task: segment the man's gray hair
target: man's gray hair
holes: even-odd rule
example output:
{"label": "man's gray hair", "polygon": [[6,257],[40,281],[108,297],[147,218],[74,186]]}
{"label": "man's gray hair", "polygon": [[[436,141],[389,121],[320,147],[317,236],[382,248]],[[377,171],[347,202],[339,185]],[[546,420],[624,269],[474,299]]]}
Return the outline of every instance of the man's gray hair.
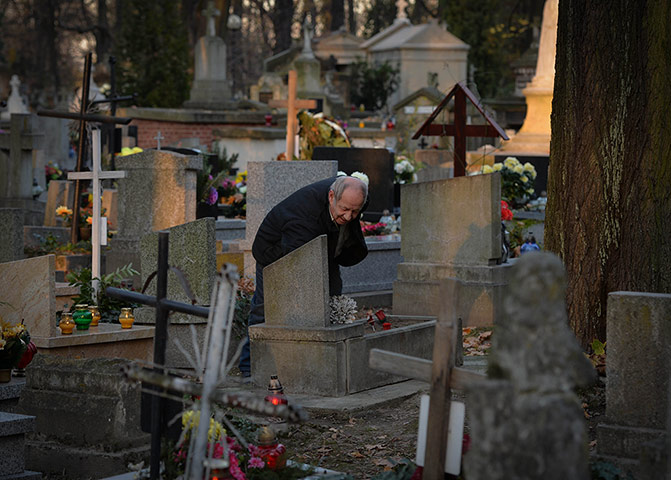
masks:
{"label": "man's gray hair", "polygon": [[358,187],[363,195],[364,201],[365,201],[368,195],[368,186],[361,180],[355,177],[347,176],[340,176],[330,185],[330,190],[334,192],[335,200],[338,201],[340,200],[344,191],[349,187],[355,188]]}

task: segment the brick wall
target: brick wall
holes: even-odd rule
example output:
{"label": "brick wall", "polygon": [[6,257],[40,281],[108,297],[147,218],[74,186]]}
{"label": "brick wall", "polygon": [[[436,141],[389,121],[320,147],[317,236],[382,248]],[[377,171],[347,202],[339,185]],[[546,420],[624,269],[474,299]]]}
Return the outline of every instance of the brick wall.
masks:
{"label": "brick wall", "polygon": [[224,127],[224,124],[201,123],[185,123],[158,121],[154,120],[134,119],[132,125],[138,126],[138,146],[142,148],[156,148],[157,142],[155,139],[159,130],[163,136],[162,145],[174,144],[181,139],[188,138],[199,138],[202,145],[210,145],[213,140],[212,130]]}

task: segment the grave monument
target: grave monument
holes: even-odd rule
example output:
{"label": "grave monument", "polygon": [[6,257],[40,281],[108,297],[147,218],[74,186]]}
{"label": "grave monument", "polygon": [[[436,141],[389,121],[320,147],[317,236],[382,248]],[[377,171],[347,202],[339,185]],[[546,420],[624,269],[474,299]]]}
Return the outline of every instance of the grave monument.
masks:
{"label": "grave monument", "polygon": [[277,374],[284,384],[291,385],[291,392],[338,397],[400,381],[403,377],[373,370],[367,365],[370,349],[376,348],[430,359],[435,321],[408,321],[407,325],[373,333],[363,320],[347,324],[331,325],[329,319],[327,236],[323,234],[264,268],[265,323],[248,327],[251,345],[252,377],[257,384],[265,386],[271,375]]}
{"label": "grave monument", "polygon": [[500,199],[500,174],[469,176],[435,181],[401,185],[401,213],[402,223],[401,254],[404,261],[398,265],[398,276],[393,287],[393,314],[406,315],[437,315],[440,306],[439,281],[445,278],[455,278],[463,282],[457,312],[465,326],[482,326],[495,324],[501,314],[504,295],[504,286],[508,284],[509,264],[499,264],[502,254]]}

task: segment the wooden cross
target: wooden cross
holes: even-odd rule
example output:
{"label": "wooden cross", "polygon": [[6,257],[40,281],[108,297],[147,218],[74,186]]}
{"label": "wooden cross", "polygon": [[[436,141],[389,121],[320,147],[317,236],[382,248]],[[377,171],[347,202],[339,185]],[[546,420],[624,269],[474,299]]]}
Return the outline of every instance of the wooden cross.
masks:
{"label": "wooden cross", "polygon": [[458,347],[457,340],[461,338],[455,306],[457,302],[460,283],[455,279],[446,279],[441,282],[440,291],[443,300],[436,323],[432,361],[377,349],[371,349],[369,360],[370,368],[431,383],[430,394],[429,415],[423,480],[442,480],[444,475],[449,419],[449,409],[451,398],[451,389],[463,390],[466,386],[486,378],[484,375],[455,366],[455,358]]}
{"label": "wooden cross", "polygon": [[106,220],[101,218],[101,181],[107,179],[126,178],[126,171],[101,171],[101,153],[100,130],[94,129],[92,132],[92,143],[93,163],[91,172],[68,172],[68,180],[92,180],[92,186],[93,190],[92,197],[93,206],[92,217],[92,235],[91,239],[92,249],[92,286],[94,293],[96,299],[99,288],[100,268],[100,247],[107,244],[106,233],[108,229],[104,228],[104,237],[102,230],[103,224],[106,228]]}
{"label": "wooden cross", "polygon": [[270,108],[287,108],[287,119],[286,150],[285,155],[286,160],[292,160],[295,152],[295,138],[298,128],[297,109],[313,109],[317,107],[317,102],[313,100],[296,99],[296,70],[290,70],[288,84],[288,100],[270,100],[268,104]]}
{"label": "wooden cross", "polygon": [[[454,177],[464,176],[466,164],[466,137],[500,137],[505,140],[510,140],[501,127],[486,113],[476,97],[462,82],[456,84],[419,129],[412,138],[416,140],[421,136],[454,136]],[[438,114],[445,108],[452,97],[454,97],[454,124],[432,124]],[[485,119],[487,123],[483,125],[467,125],[466,99],[471,102]]]}
{"label": "wooden cross", "polygon": [[[88,114],[87,111],[90,83],[92,54],[88,53],[85,58],[84,72],[82,83],[82,91],[80,113],[63,112],[57,111],[41,110],[37,112],[38,116],[79,120],[79,139],[76,172],[82,172],[86,147],[86,122],[95,122],[109,124],[127,124],[131,122],[132,118],[112,117],[106,115]],[[75,244],[78,240],[79,231],[79,217],[81,189],[80,179],[75,180],[75,200],[73,208],[71,227],[71,243]]]}

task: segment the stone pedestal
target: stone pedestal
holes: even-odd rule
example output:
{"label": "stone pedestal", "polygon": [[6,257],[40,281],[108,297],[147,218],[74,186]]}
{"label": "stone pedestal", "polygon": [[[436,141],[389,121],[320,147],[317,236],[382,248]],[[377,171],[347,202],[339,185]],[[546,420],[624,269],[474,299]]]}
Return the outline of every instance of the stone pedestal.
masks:
{"label": "stone pedestal", "polygon": [[314,162],[310,161],[296,161],[280,162],[272,161],[270,162],[248,162],[248,169],[246,233],[245,239],[240,242],[240,247],[244,252],[244,269],[248,277],[255,277],[255,261],[251,253],[251,248],[259,226],[269,211],[281,201],[301,188],[317,181],[336,176],[337,172],[337,162],[333,161]]}
{"label": "stone pedestal", "polygon": [[393,287],[393,304],[394,314],[409,315],[437,315],[440,307],[439,282],[445,278],[456,278],[462,281],[458,312],[464,325],[481,326],[494,324],[501,310],[503,289],[508,282],[509,265],[498,265],[501,254],[500,174],[489,174],[405,185],[401,186],[402,224],[401,251],[404,261],[398,265],[398,276]]}

